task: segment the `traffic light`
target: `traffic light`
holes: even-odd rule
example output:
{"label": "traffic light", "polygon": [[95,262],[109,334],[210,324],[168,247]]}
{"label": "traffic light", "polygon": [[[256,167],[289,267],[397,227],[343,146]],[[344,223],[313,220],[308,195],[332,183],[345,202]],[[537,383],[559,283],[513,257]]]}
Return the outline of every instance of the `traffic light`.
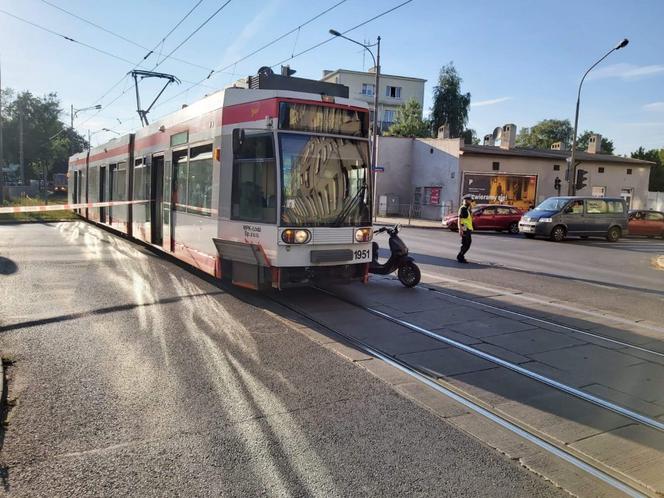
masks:
{"label": "traffic light", "polygon": [[582,189],[586,187],[587,185],[588,178],[587,177],[588,172],[586,170],[580,169],[577,172],[575,187],[577,191]]}
{"label": "traffic light", "polygon": [[561,179],[558,177],[556,177],[554,183],[554,187],[558,192],[560,195],[561,187]]}

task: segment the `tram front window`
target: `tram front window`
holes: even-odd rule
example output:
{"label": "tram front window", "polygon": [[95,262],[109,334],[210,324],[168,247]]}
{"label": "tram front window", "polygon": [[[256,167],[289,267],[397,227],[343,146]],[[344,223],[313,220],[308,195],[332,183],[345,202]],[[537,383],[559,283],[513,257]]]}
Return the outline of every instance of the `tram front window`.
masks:
{"label": "tram front window", "polygon": [[281,224],[289,226],[350,226],[367,225],[371,223],[370,192],[368,187],[369,177],[368,142],[362,140],[299,134],[279,133],[282,183]]}

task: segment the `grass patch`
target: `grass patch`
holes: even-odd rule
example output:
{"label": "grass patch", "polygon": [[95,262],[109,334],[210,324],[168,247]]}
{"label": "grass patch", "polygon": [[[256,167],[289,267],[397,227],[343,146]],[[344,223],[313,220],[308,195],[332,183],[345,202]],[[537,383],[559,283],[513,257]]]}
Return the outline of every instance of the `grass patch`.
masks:
{"label": "grass patch", "polygon": [[[18,222],[48,222],[73,221],[79,218],[71,211],[61,210],[59,211],[29,212],[25,213],[16,213],[0,214],[0,223],[7,222],[13,223]],[[43,198],[32,198],[27,196],[17,200],[6,201],[1,205],[5,206],[40,206],[45,204]],[[66,194],[56,194],[49,196],[48,205],[59,204],[64,204],[68,201]]]}

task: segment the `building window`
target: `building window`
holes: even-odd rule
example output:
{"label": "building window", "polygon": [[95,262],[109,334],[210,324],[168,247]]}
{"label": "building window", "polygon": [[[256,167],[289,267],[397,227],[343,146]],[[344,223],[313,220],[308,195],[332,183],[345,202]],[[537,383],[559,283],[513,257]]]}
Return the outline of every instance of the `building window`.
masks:
{"label": "building window", "polygon": [[553,164],[553,170],[555,171],[559,171],[560,169],[560,165],[555,164],[554,166]]}
{"label": "building window", "polygon": [[369,96],[373,96],[375,91],[375,86],[376,85],[372,84],[363,83],[362,86],[361,94],[364,95]]}
{"label": "building window", "polygon": [[500,167],[500,166],[499,162],[494,162],[493,161],[492,166],[493,171],[498,171]]}
{"label": "building window", "polygon": [[384,113],[384,122],[387,123],[393,123],[395,119],[395,111],[393,110],[385,110]]}
{"label": "building window", "polygon": [[633,174],[632,173],[632,169],[631,168],[627,168],[626,174],[629,175]]}
{"label": "building window", "polygon": [[598,173],[604,173],[604,167],[598,167]]}
{"label": "building window", "polygon": [[386,96],[389,97],[399,99],[401,98],[401,87],[387,86],[386,87]]}

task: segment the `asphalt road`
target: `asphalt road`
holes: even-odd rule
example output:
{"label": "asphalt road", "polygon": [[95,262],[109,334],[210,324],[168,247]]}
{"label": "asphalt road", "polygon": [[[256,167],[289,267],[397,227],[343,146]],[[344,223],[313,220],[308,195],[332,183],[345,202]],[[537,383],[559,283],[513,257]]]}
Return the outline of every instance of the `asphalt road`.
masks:
{"label": "asphalt road", "polygon": [[8,370],[9,401],[15,402],[0,437],[1,477],[5,492],[18,496],[146,495],[247,496],[262,494],[281,496],[415,495],[456,496],[564,496],[557,488],[401,396],[377,378],[295,331],[263,297],[236,289],[220,288],[141,248],[86,224],[0,226],[0,353],[13,363]]}
{"label": "asphalt road", "polygon": [[[473,244],[467,258],[472,264],[460,266],[455,259],[459,249],[459,234],[447,230],[403,228],[401,235],[414,257],[425,273],[475,281],[499,287],[503,286],[552,298],[576,303],[579,307],[590,306],[611,311],[626,317],[664,322],[664,308],[661,304],[664,297],[664,270],[655,268],[654,259],[664,254],[664,239],[628,238],[612,243],[599,239],[572,239],[559,243],[539,239],[531,240],[518,235],[490,232],[477,232],[473,234]],[[376,239],[383,248],[387,248],[387,237],[379,235]]]}

